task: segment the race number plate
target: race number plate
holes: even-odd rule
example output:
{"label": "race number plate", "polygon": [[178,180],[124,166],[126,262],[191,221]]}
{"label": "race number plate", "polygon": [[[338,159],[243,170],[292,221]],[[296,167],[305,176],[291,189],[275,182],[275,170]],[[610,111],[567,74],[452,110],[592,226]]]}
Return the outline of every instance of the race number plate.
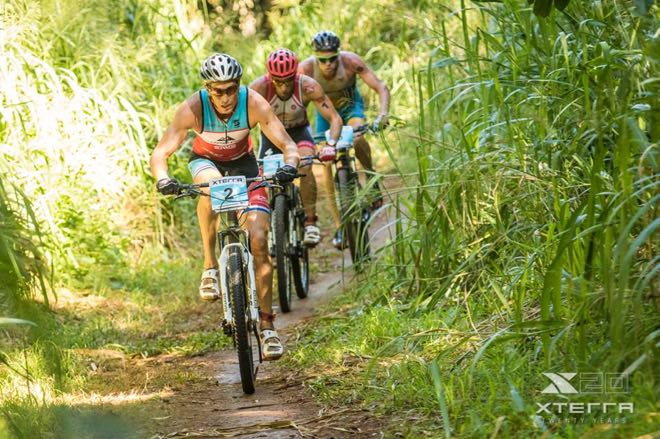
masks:
{"label": "race number plate", "polygon": [[[339,150],[349,148],[353,145],[354,136],[354,132],[353,127],[349,126],[343,126],[342,129],[341,134],[337,142],[336,147]],[[330,129],[325,132],[326,141],[330,140]]]}
{"label": "race number plate", "polygon": [[274,154],[276,155],[265,156],[263,159],[263,175],[266,177],[270,177],[274,175],[278,169],[284,165],[284,161],[283,154]]}
{"label": "race number plate", "polygon": [[213,179],[209,183],[211,197],[212,209],[215,212],[220,212],[244,209],[248,206],[249,202],[248,193],[248,189],[245,176],[229,176],[217,179]]}

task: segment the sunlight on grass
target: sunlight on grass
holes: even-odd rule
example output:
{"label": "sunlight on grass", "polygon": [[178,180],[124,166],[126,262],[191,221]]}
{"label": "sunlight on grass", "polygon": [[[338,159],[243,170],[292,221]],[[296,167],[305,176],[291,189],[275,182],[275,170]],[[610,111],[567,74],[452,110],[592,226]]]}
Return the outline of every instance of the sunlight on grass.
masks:
{"label": "sunlight on grass", "polygon": [[124,392],[105,394],[92,393],[66,394],[59,396],[51,402],[58,404],[64,404],[68,406],[84,406],[123,405],[149,401],[154,399],[171,397],[173,394],[173,390],[163,390],[156,392],[142,392],[134,390],[130,392]]}

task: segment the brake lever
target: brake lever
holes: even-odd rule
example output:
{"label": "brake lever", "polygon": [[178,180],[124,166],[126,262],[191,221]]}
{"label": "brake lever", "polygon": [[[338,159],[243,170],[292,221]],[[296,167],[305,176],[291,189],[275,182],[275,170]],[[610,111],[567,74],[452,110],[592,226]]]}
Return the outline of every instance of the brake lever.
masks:
{"label": "brake lever", "polygon": [[264,187],[275,186],[274,184],[270,183],[267,181],[262,181],[250,189],[252,191]]}
{"label": "brake lever", "polygon": [[207,195],[203,193],[204,192],[193,190],[186,190],[188,191],[183,191],[175,197],[175,201],[176,200],[187,197],[195,198],[200,195]]}

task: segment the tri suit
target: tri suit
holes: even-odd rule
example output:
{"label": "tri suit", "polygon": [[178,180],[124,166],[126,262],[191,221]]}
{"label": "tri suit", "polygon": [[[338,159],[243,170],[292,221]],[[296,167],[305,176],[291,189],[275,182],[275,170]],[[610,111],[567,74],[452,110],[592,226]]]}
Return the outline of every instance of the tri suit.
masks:
{"label": "tri suit", "polygon": [[[340,56],[337,70],[333,78],[327,79],[323,76],[318,66],[316,59],[313,64],[313,77],[321,86],[323,90],[332,102],[336,110],[342,118],[343,125],[346,125],[351,118],[365,118],[364,111],[364,104],[363,99],[359,92],[356,82],[356,76],[349,77]],[[315,116],[314,140],[318,142],[325,140],[325,132],[330,128],[330,124],[317,109]]]}
{"label": "tri suit", "polygon": [[[196,136],[193,142],[191,155],[188,166],[193,178],[206,169],[216,169],[224,176],[233,176],[242,175],[248,178],[259,176],[259,169],[254,153],[249,133],[250,129],[248,113],[248,87],[240,86],[238,92],[238,100],[236,108],[229,119],[223,120],[219,118],[206,89],[199,90],[199,95],[202,105],[202,124],[201,131],[195,132]],[[245,210],[258,210],[270,212],[268,196],[264,187],[249,191],[249,207]],[[250,190],[259,183],[250,184]]]}
{"label": "tri suit", "polygon": [[[295,75],[294,82],[293,93],[288,99],[282,100],[276,93],[270,75],[265,75],[265,82],[267,88],[265,98],[269,103],[273,111],[284,126],[289,135],[299,148],[309,148],[313,151],[315,148],[314,142],[308,120],[306,108],[303,97],[302,79],[300,75]],[[259,154],[260,159],[269,155],[282,153],[262,132],[261,137],[261,144]]]}

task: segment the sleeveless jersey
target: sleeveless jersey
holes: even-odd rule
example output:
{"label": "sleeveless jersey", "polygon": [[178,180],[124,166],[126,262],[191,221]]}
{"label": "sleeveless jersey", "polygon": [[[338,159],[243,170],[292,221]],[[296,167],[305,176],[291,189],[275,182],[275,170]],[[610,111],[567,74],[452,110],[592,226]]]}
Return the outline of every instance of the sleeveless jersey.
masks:
{"label": "sleeveless jersey", "polygon": [[231,117],[226,121],[221,120],[217,115],[211,103],[210,98],[206,89],[200,90],[200,99],[202,103],[203,123],[201,132],[196,132],[197,135],[193,142],[193,152],[197,155],[219,161],[230,161],[235,160],[252,151],[252,146],[249,133],[250,129],[248,115],[248,90],[246,86],[240,86],[238,93],[238,103]]}
{"label": "sleeveless jersey", "polygon": [[336,109],[340,109],[351,105],[355,102],[356,80],[356,75],[349,78],[340,56],[339,61],[339,65],[333,78],[329,79],[324,78],[318,66],[318,62],[315,58],[313,65],[313,77],[321,86],[326,95],[329,97]]}
{"label": "sleeveless jersey", "polygon": [[277,95],[271,79],[267,74],[266,79],[267,89],[265,98],[270,104],[273,111],[280,120],[286,129],[299,127],[309,125],[306,108],[303,102],[302,79],[297,73],[294,80],[294,87],[292,95],[286,100],[282,101]]}

